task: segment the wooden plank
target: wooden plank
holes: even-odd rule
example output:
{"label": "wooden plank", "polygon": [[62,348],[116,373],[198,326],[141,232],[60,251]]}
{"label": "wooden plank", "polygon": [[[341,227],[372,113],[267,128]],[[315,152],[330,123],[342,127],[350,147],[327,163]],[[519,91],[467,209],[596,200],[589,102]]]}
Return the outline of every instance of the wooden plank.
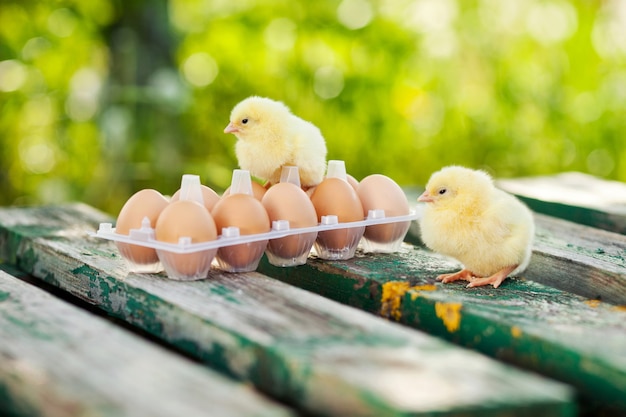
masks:
{"label": "wooden plank", "polygon": [[497,290],[490,287],[468,288],[462,283],[441,284],[434,279],[437,275],[458,270],[459,265],[449,259],[433,253],[421,247],[405,244],[400,252],[395,254],[358,254],[352,260],[337,262],[312,258],[294,274],[287,269],[272,266],[264,260],[258,269],[265,274],[343,303],[389,318],[448,340],[576,386],[586,408],[615,410],[626,414],[626,308],[588,299],[523,279],[508,279]]}
{"label": "wooden plank", "polygon": [[577,172],[566,172],[559,175],[497,180],[497,185],[501,188],[518,196],[534,211],[545,214],[623,234],[626,234],[626,184],[621,182],[604,180],[593,176]]}
{"label": "wooden plank", "polygon": [[583,296],[588,298],[600,300],[617,305],[626,305],[626,236],[543,215],[536,214],[536,234],[531,262],[524,276],[528,279]]}
{"label": "wooden plank", "polygon": [[0,270],[0,392],[0,415],[83,416],[204,416],[208,414],[230,416],[286,416],[293,414],[284,407],[273,403],[250,388],[135,336],[100,318],[96,317]]}
{"label": "wooden plank", "polygon": [[[504,365],[472,352],[460,349],[439,339],[405,328],[256,273],[240,274],[213,273],[208,280],[185,282],[168,280],[162,275],[130,274],[111,242],[87,237],[85,231],[96,229],[98,222],[111,221],[101,213],[82,205],[24,209],[0,209],[0,245],[3,257],[17,264],[20,268],[144,329],[212,365],[255,385],[265,392],[310,412],[329,415],[436,415],[491,416],[534,415],[573,415],[576,409],[568,387]],[[301,268],[288,268],[294,277],[300,274]]]}

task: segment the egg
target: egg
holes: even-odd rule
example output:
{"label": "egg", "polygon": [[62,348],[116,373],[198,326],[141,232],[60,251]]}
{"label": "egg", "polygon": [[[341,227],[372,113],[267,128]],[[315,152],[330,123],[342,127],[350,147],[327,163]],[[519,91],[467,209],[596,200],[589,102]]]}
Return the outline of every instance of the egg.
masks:
{"label": "egg", "polygon": [[[399,185],[389,177],[379,174],[373,174],[363,179],[359,184],[357,188],[357,193],[362,204],[364,217],[367,217],[370,210],[383,209],[386,217],[401,216],[410,214],[409,204],[405,194]],[[367,226],[364,233],[365,238],[374,242],[381,243],[386,243],[393,242],[404,237],[410,225],[409,221],[401,222]]]}
{"label": "egg", "polygon": [[346,178],[348,182],[355,190],[356,191],[358,187],[359,183],[359,182],[356,178],[349,174],[347,174],[347,178]]}
{"label": "egg", "polygon": [[[205,208],[210,212],[214,206],[221,197],[213,190],[211,188],[204,185],[200,185],[203,201]],[[175,192],[170,201],[172,202],[180,200],[181,188]]]}
{"label": "egg", "polygon": [[[116,233],[124,235],[128,235],[131,229],[140,229],[144,218],[148,218],[151,227],[154,227],[160,214],[169,202],[162,194],[153,189],[144,189],[135,193],[126,201],[119,214],[116,223]],[[140,265],[156,264],[159,260],[155,249],[137,245],[120,242],[116,242],[118,249],[123,257],[135,264]]]}
{"label": "egg", "polygon": [[[315,208],[320,223],[323,216],[336,215],[339,223],[355,222],[363,220],[363,207],[354,188],[345,180],[333,177],[324,179],[316,188],[311,196],[311,200]],[[318,237],[316,243],[316,249],[321,249],[326,255],[318,253],[323,258],[346,259],[352,255],[363,233],[364,227],[350,227],[318,232]]]}
{"label": "egg", "polygon": [[[281,182],[271,187],[266,193],[261,201],[268,214],[270,221],[288,220],[290,229],[317,226],[318,220],[316,212],[312,202],[305,192],[298,185],[288,182]],[[270,240],[266,250],[270,263],[280,266],[292,266],[305,263],[306,259],[317,236],[316,232],[297,234]]]}
{"label": "egg", "polygon": [[[217,230],[215,222],[205,207],[196,201],[184,200],[178,200],[170,203],[162,212],[157,221],[155,229],[155,239],[159,241],[178,244],[180,238],[185,237],[189,238],[191,243],[197,243],[215,240],[217,236]],[[158,254],[169,277],[175,279],[188,280],[206,277],[217,249],[185,253],[177,253],[158,249]]]}
{"label": "egg", "polygon": [[[261,201],[267,190],[264,186],[255,181],[251,181],[252,193],[252,194],[257,200]],[[231,187],[228,187],[221,196],[224,197],[230,195],[230,191]]]}
{"label": "egg", "polygon": [[[260,201],[250,195],[237,193],[224,196],[214,207],[211,213],[215,221],[218,231],[222,232],[224,228],[237,227],[240,235],[248,235],[269,232],[271,227],[269,216]],[[267,240],[226,246],[218,248],[217,259],[221,268],[230,272],[241,272],[255,270],[262,255],[267,245]]]}
{"label": "egg", "polygon": [[[356,178],[349,174],[345,174],[346,176],[345,180],[349,183],[356,192],[359,183],[356,179]],[[309,187],[306,191],[305,189],[307,196],[311,197],[317,187],[318,186],[312,186],[314,187]],[[341,175],[340,177],[337,178],[341,178]]]}

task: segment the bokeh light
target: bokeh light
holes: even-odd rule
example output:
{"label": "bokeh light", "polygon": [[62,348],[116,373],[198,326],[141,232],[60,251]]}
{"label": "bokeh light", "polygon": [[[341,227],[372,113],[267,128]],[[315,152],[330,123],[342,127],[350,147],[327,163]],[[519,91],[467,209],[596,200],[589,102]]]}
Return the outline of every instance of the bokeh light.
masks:
{"label": "bokeh light", "polygon": [[423,184],[432,172],[450,163],[486,169],[499,177],[547,174],[575,170],[626,182],[626,1],[583,2],[572,0],[388,0],[335,0],[324,2],[269,0],[172,0],[117,2],[110,0],[49,0],[33,1],[5,0],[0,6],[0,204],[38,204],[79,200],[115,214],[129,195],[141,188],[155,188],[167,194],[176,190],[184,173],[200,174],[202,182],[220,192],[229,185],[231,171],[238,166],[234,152],[235,137],[223,133],[233,106],[248,95],[261,95],[284,101],[296,114],[320,127],[327,141],[329,159],[345,159],[348,172],[358,178],[374,173],[384,173],[403,185]]}
{"label": "bokeh light", "polygon": [[20,89],[26,80],[27,76],[25,65],[16,60],[6,60],[0,62],[0,91],[7,92],[12,92]]}

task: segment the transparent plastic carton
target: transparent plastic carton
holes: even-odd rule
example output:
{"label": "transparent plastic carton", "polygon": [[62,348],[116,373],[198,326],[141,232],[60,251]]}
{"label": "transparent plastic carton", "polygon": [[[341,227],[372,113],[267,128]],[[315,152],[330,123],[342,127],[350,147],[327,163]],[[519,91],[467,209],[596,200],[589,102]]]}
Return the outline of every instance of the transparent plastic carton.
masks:
{"label": "transparent plastic carton", "polygon": [[[156,240],[154,230],[148,218],[144,219],[140,228],[130,230],[128,235],[116,233],[112,223],[101,223],[93,236],[113,241],[121,248],[129,244],[155,249],[160,262],[150,265],[134,265],[121,249],[120,254],[129,262],[130,270],[134,272],[156,273],[164,269],[169,279],[180,280],[194,280],[206,278],[213,267],[226,272],[246,272],[256,270],[264,252],[272,265],[288,267],[305,264],[312,250],[322,259],[333,260],[344,260],[352,258],[360,244],[365,252],[379,252],[390,253],[398,250],[412,221],[418,219],[415,210],[404,216],[385,217],[384,210],[370,210],[368,217],[361,221],[340,223],[336,215],[322,216],[319,224],[311,227],[291,228],[288,220],[274,220],[270,232],[247,235],[242,235],[236,225],[223,228],[215,240],[193,243],[191,237],[181,236],[176,243],[165,242]],[[363,237],[366,228],[390,223],[396,228],[400,228],[393,241],[373,242]],[[180,198],[201,202],[200,178],[194,175],[183,175]],[[244,193],[252,195],[251,179],[248,171],[234,170],[231,193]],[[298,241],[299,248],[293,256],[288,257],[277,255],[282,251],[276,250],[286,238]],[[337,244],[336,239],[342,240],[341,244]],[[242,256],[246,258],[242,263]]]}
{"label": "transparent plastic carton", "polygon": [[[369,226],[393,223],[409,223],[418,218],[414,211],[405,216],[385,217],[371,211],[371,215],[363,221],[344,223],[337,222],[337,216],[324,216],[321,223],[317,226],[306,228],[289,229],[287,221],[274,221],[271,232],[243,236],[238,234],[235,227],[230,227],[226,233],[222,233],[216,240],[192,244],[189,238],[181,237],[178,243],[168,243],[155,240],[154,235],[154,229],[145,224],[139,229],[131,229],[129,236],[116,233],[112,223],[101,223],[93,236],[117,242],[128,243],[156,249],[160,260],[164,265],[168,277],[175,279],[198,279],[206,276],[208,271],[200,273],[201,277],[187,278],[178,276],[175,271],[168,267],[167,254],[191,254],[204,253],[207,259],[206,264],[211,264],[217,250],[221,248],[226,249],[232,246],[258,242],[271,241],[289,236],[313,234],[324,237],[324,232],[328,231],[343,230],[348,235],[355,235],[360,239],[365,228]],[[351,242],[343,250],[333,252],[326,249],[322,238],[321,243],[316,242],[315,250],[321,259],[348,259],[354,256],[357,246]],[[369,251],[364,245],[365,252],[390,252],[397,251],[405,235],[393,242],[372,247]],[[255,270],[264,252],[261,251],[252,268],[247,270]],[[218,265],[218,268],[228,270],[227,265]]]}

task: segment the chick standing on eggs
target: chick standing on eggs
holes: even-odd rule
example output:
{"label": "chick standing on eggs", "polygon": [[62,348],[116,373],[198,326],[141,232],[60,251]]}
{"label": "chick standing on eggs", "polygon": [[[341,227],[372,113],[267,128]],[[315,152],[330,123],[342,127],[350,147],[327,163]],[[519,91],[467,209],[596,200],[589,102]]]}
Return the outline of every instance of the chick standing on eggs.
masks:
{"label": "chick standing on eggs", "polygon": [[495,289],[509,276],[522,272],[529,263],[534,232],[534,222],[532,214],[528,208],[515,197],[495,187],[491,178],[487,173],[458,166],[449,166],[431,175],[425,191],[417,200],[427,203],[420,224],[422,240],[432,250],[454,258],[463,263],[463,269],[457,273],[439,275],[436,279],[446,283],[458,280],[469,280],[468,288],[491,284]]}
{"label": "chick standing on eggs", "polygon": [[305,190],[322,182],[326,168],[326,155],[327,151],[325,141],[319,129],[311,123],[292,114],[288,107],[279,101],[254,96],[246,99],[236,105],[232,111],[229,125],[225,128],[224,133],[233,133],[238,139],[235,149],[240,168],[249,171],[253,176],[267,180],[270,185],[280,182],[282,166],[298,166],[301,185]]}

